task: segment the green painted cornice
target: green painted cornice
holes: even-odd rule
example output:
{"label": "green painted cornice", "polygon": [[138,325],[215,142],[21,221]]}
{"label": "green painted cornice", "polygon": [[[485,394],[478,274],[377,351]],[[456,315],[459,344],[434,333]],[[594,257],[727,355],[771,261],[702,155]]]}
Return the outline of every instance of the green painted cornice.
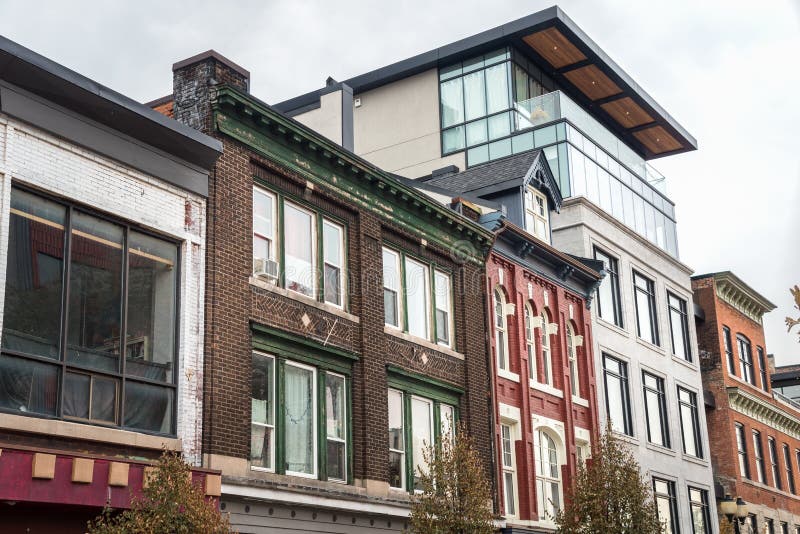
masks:
{"label": "green painted cornice", "polygon": [[451,252],[454,259],[483,265],[494,238],[493,234],[478,224],[431,199],[387,173],[294,120],[286,117],[252,96],[226,86],[217,87],[212,103],[214,112],[214,127],[220,132],[242,143],[255,152],[302,177],[315,187],[325,188],[362,210],[368,210],[380,218],[419,238],[422,244],[429,242]]}
{"label": "green painted cornice", "polygon": [[737,386],[727,386],[727,390],[729,405],[735,411],[747,416],[796,439],[800,439],[800,412],[787,410],[776,401],[774,394],[772,402]]}

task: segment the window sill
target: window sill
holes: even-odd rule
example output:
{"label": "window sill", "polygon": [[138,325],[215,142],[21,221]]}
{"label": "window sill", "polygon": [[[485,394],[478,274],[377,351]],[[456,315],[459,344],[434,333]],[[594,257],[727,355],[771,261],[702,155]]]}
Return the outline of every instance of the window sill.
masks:
{"label": "window sill", "polygon": [[637,334],[636,339],[637,343],[649,349],[657,352],[665,356],[666,356],[666,350],[659,346],[649,342],[641,338]]}
{"label": "window sill", "polygon": [[562,391],[554,387],[544,383],[540,383],[534,380],[529,380],[529,384],[530,388],[552,395],[559,398],[565,397]]}
{"label": "window sill", "polygon": [[340,308],[330,304],[318,301],[312,298],[293,291],[282,288],[275,284],[250,276],[249,283],[253,286],[305,304],[324,311],[355,323],[360,323],[359,317],[349,313]]}
{"label": "window sill", "polygon": [[613,436],[617,438],[630,444],[638,446],[640,441],[634,436],[629,435],[612,429]]}
{"label": "window sill", "polygon": [[519,374],[515,373],[502,369],[498,368],[497,375],[498,373],[498,377],[510,380],[518,383],[520,382],[520,378]]}
{"label": "window sill", "polygon": [[754,481],[740,476],[741,482],[745,484],[749,485],[774,493],[796,500],[800,500],[800,495],[793,494],[784,490],[780,490],[772,486]]}
{"label": "window sill", "polygon": [[630,332],[619,326],[598,316],[595,316],[597,324],[607,328],[625,337],[630,337]]}
{"label": "window sill", "polygon": [[699,465],[707,466],[708,464],[708,460],[703,458],[700,458],[686,454],[682,454],[682,459]]}
{"label": "window sill", "polygon": [[698,370],[698,364],[695,362],[691,362],[683,358],[673,355],[671,357],[673,361],[693,370],[696,371]]}
{"label": "window sill", "polygon": [[677,455],[676,451],[670,448],[650,442],[646,442],[646,447],[651,450],[667,455],[674,457]]}
{"label": "window sill", "polygon": [[588,408],[589,406],[589,400],[578,396],[572,395],[572,402],[575,404]]}
{"label": "window sill", "polygon": [[384,325],[384,333],[404,340],[427,348],[433,351],[439,352],[458,359],[463,361],[465,358],[463,354],[459,353],[448,347],[434,343],[428,340],[404,332],[394,327]]}

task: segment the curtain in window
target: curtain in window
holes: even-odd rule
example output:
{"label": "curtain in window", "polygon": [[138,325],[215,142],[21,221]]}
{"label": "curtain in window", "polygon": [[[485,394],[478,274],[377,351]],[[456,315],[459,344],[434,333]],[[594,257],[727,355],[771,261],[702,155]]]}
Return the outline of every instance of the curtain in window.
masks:
{"label": "curtain in window", "polygon": [[285,429],[286,471],[309,474],[314,474],[314,448],[313,371],[286,364],[285,371]]}
{"label": "curtain in window", "polygon": [[447,127],[464,121],[463,87],[461,77],[448,81],[441,84],[441,103],[442,127]]}
{"label": "curtain in window", "polygon": [[58,390],[58,372],[57,367],[12,357],[2,356],[0,360],[0,408],[17,411],[51,415],[55,415]]}
{"label": "curtain in window", "polygon": [[314,277],[313,260],[314,256],[312,243],[313,232],[312,228],[313,216],[287,203],[284,207],[284,231],[286,268],[285,272],[287,288],[301,293],[307,296],[314,296]]}
{"label": "curtain in window", "polygon": [[504,110],[509,108],[509,98],[508,75],[509,63],[506,62],[489,68],[485,70],[487,92],[487,113],[490,114]]}
{"label": "curtain in window", "polygon": [[464,86],[465,114],[465,118],[467,121],[481,117],[486,116],[486,97],[484,81],[484,71],[481,70],[464,76],[463,80]]}

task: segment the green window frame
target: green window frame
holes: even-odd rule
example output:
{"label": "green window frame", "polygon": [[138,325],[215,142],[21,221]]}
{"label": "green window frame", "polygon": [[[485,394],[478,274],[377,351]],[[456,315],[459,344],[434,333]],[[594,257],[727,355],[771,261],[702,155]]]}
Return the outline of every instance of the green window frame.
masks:
{"label": "green window frame", "polygon": [[[256,421],[255,410],[251,413],[251,427],[272,425],[269,454],[272,460],[268,466],[253,465],[259,459],[253,456],[256,449],[255,435],[251,433],[251,448],[250,455],[251,469],[307,478],[353,484],[352,417],[352,363],[358,359],[355,355],[339,349],[321,346],[310,340],[254,324],[252,345],[254,362],[257,358],[273,360],[272,388],[267,404],[272,406],[272,420],[267,416],[267,422]],[[290,413],[287,402],[287,369],[312,372],[312,397],[311,401],[312,431],[312,470],[292,470],[288,464],[287,439],[290,424],[307,415],[307,410],[299,414]],[[340,455],[337,461],[333,461],[332,454]],[[252,401],[255,406],[256,400],[253,392]],[[334,384],[339,385],[334,392]]]}
{"label": "green window frame", "polygon": [[[256,273],[259,267],[258,251],[266,245],[267,259],[279,262],[276,275],[264,274],[265,278],[286,289],[346,311],[349,307],[347,238],[348,228],[344,221],[304,202],[300,198],[277,191],[256,180],[253,186],[253,255],[254,259],[253,272]],[[309,286],[305,291],[300,283],[294,288],[287,284],[287,241],[297,241],[286,238],[286,220],[287,204],[291,209],[291,213],[310,216],[310,252],[313,274]],[[268,216],[258,215],[256,199],[259,195],[269,203]]]}
{"label": "green window frame", "polygon": [[[454,290],[452,270],[443,267],[432,261],[420,258],[388,245],[383,245],[382,260],[393,259],[392,271],[387,270],[387,264],[383,269],[385,325],[445,347],[455,349],[454,314]],[[409,319],[409,291],[418,289],[421,284],[426,311],[425,316],[425,332],[423,336],[411,332],[412,328]],[[425,277],[422,284],[409,280],[408,271],[409,264],[422,270]],[[399,274],[399,283],[390,276]],[[392,314],[387,314],[388,306],[392,306]],[[442,280],[446,283],[446,287],[442,287]]]}
{"label": "green window frame", "polygon": [[[414,438],[414,402],[419,406],[426,403],[430,406],[430,434],[436,444],[440,443],[443,435],[449,432],[453,435],[455,425],[459,419],[459,399],[463,393],[461,389],[446,383],[392,366],[388,366],[387,409],[391,410],[391,397],[400,398],[400,414],[389,414],[390,426],[393,419],[401,423],[402,429],[390,429],[389,442],[390,464],[392,452],[401,457],[396,481],[389,479],[390,486],[412,492],[417,490]],[[392,430],[400,437],[397,443],[392,443]],[[452,418],[452,426],[447,426],[448,417]]]}

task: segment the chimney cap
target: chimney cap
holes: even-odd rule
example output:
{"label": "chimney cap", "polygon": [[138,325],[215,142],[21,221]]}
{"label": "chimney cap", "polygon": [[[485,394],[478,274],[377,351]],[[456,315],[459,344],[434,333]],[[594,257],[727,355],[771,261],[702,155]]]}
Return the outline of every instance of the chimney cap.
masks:
{"label": "chimney cap", "polygon": [[175,71],[193,64],[201,62],[208,59],[214,59],[225,65],[238,73],[244,77],[249,81],[250,77],[250,72],[214,50],[212,49],[172,64],[172,70]]}

